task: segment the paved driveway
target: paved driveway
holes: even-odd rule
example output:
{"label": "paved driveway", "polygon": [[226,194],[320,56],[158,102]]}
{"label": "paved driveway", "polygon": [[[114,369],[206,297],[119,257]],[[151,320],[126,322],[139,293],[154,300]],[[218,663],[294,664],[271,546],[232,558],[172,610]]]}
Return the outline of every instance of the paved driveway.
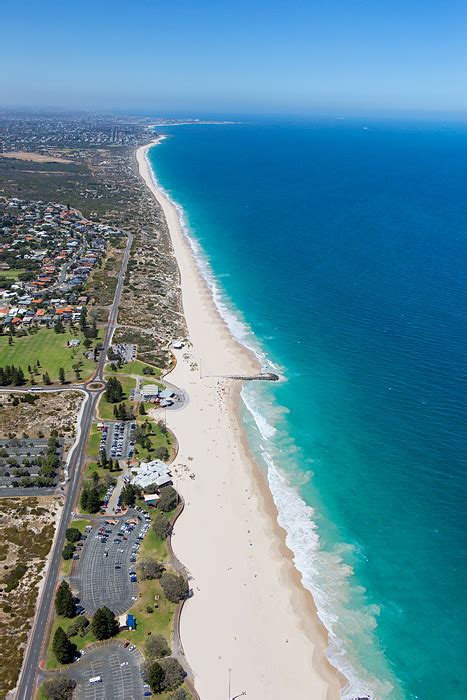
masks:
{"label": "paved driveway", "polygon": [[[142,526],[141,514],[137,515],[133,513],[119,520],[117,525],[106,525],[104,519],[90,531],[82,551],[76,573],[71,576],[71,584],[73,591],[77,593],[86,615],[92,615],[96,610],[104,605],[108,607],[117,615],[121,614],[130,608],[136,595],[137,584],[130,581],[129,569],[135,570],[136,562],[130,562],[131,557],[137,552],[135,546],[138,541]],[[102,542],[98,532],[100,526],[106,528],[106,541]],[[136,520],[137,524],[132,526],[130,521]]]}
{"label": "paved driveway", "polygon": [[[73,696],[79,700],[140,700],[143,696],[143,684],[140,667],[142,658],[137,650],[131,652],[124,648],[122,644],[117,642],[113,642],[89,651],[80,661],[73,665],[73,673],[71,674],[78,684]],[[88,679],[101,676],[102,682],[90,684]]]}

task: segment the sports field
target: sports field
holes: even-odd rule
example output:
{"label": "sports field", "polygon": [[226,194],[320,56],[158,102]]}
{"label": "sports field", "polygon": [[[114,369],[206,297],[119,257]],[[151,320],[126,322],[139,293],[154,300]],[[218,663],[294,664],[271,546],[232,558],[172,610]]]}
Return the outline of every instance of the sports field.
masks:
{"label": "sports field", "polygon": [[[84,336],[80,331],[73,334],[69,331],[62,333],[57,333],[52,329],[41,329],[35,334],[19,337],[14,337],[13,344],[9,345],[7,336],[0,336],[0,366],[14,365],[23,369],[28,384],[29,378],[28,365],[33,369],[35,364],[38,360],[40,365],[34,377],[34,381],[39,384],[43,383],[43,374],[47,371],[53,383],[59,383],[58,374],[61,366],[65,371],[66,382],[73,382],[77,381],[73,366],[81,361],[81,380],[85,380],[91,376],[95,366],[94,362],[85,358],[83,344]],[[75,348],[69,348],[66,341],[77,339],[81,341],[80,345]]]}

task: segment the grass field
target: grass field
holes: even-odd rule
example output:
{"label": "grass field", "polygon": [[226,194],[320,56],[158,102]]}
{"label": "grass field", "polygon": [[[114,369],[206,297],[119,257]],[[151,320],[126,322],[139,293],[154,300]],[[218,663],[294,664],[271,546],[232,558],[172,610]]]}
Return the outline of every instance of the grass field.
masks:
{"label": "grass field", "polygon": [[[159,379],[161,375],[161,369],[149,364],[143,362],[138,360],[136,360],[125,364],[115,372],[110,369],[111,374],[136,375],[146,378],[149,382],[152,379]],[[145,368],[150,368],[154,373],[149,375],[144,373],[143,370]]]}
{"label": "grass field", "polygon": [[[0,336],[0,366],[13,365],[22,367],[28,382],[28,365],[33,367],[37,360],[41,363],[35,378],[35,383],[42,384],[42,375],[47,371],[53,383],[59,383],[58,376],[60,366],[65,370],[66,381],[75,383],[76,377],[72,365],[82,361],[81,372],[81,381],[90,377],[95,368],[95,363],[85,358],[83,353],[84,349],[83,345],[84,335],[79,332],[73,334],[69,331],[62,333],[57,333],[52,329],[41,329],[35,334],[14,338],[13,345],[8,345],[8,336]],[[78,339],[82,342],[77,348],[67,348],[67,340]]]}

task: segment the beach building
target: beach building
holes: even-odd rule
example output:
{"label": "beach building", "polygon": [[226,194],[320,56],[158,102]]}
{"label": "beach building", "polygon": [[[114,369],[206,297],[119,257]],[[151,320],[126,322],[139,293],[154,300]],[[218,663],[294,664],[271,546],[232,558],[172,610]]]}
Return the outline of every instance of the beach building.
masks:
{"label": "beach building", "polygon": [[131,479],[130,483],[143,489],[147,488],[151,485],[155,485],[159,487],[173,483],[168,465],[157,459],[150,462],[142,462],[138,468],[133,468],[132,471],[133,476]]}
{"label": "beach building", "polygon": [[152,384],[147,384],[142,387],[140,391],[143,400],[148,401],[158,399],[161,392],[159,386]]}

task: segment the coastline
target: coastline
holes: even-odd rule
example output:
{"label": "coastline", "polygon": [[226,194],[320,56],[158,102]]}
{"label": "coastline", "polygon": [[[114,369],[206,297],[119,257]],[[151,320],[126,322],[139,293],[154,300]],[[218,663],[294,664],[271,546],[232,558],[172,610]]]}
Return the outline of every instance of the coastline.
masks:
{"label": "coastline", "polygon": [[194,674],[197,689],[203,700],[215,700],[226,695],[230,676],[233,694],[245,690],[254,698],[338,698],[346,681],[326,658],[328,635],[318,616],[311,593],[304,588],[285,540],[285,532],[277,523],[277,510],[265,477],[251,456],[239,416],[240,384],[224,377],[230,374],[257,374],[259,363],[247,349],[234,339],[214,304],[211,293],[199,271],[190,246],[182,230],[176,208],[154,182],[146,153],[158,141],[151,143],[138,149],[136,154],[140,175],[163,209],[180,271],[184,311],[192,345],[177,353],[177,362],[170,379],[187,392],[191,401],[182,411],[167,412],[167,422],[179,440],[180,450],[176,463],[176,485],[185,499],[186,507],[174,533],[173,542],[177,555],[192,574],[191,584],[195,594],[184,609],[181,621],[181,634],[185,652]]}

